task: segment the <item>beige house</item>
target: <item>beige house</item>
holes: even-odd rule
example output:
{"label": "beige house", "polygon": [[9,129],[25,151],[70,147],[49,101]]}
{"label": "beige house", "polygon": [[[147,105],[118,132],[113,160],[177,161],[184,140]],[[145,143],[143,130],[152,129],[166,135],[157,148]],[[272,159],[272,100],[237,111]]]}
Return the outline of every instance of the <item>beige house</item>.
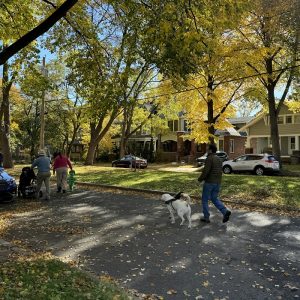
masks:
{"label": "beige house", "polygon": [[[281,154],[283,157],[292,155],[294,150],[300,150],[300,114],[294,113],[288,109],[288,107],[284,105],[280,111],[278,118],[278,125],[280,140]],[[261,153],[265,152],[265,149],[272,147],[270,132],[270,124],[269,115],[266,113],[261,113],[255,118],[247,124],[241,128],[240,128],[239,132],[247,132],[247,137],[246,148],[248,148],[249,152],[257,153]]]}

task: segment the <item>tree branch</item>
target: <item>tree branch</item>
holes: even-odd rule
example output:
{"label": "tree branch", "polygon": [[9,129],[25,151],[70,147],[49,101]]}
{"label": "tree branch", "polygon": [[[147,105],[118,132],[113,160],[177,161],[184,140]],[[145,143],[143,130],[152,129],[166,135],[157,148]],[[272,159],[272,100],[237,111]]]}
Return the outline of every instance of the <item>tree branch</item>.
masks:
{"label": "tree branch", "polygon": [[[245,63],[250,67],[259,75],[261,74],[257,69],[257,68],[248,62]],[[259,77],[260,82],[261,81],[264,86],[268,86],[268,83],[261,77]]]}
{"label": "tree branch", "polygon": [[63,17],[64,17],[69,10],[79,1],[77,0],[66,0],[62,5],[47,18],[41,23],[33,29],[27,33],[15,42],[1,52],[0,53],[0,65],[2,65],[10,58],[37,38],[49,30],[56,23]]}

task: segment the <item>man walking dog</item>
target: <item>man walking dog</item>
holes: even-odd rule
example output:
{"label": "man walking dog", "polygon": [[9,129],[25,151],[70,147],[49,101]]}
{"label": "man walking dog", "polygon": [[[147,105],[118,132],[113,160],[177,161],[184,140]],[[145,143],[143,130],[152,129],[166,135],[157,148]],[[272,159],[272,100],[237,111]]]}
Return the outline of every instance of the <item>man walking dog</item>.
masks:
{"label": "man walking dog", "polygon": [[204,182],[203,186],[202,195],[202,207],[204,216],[200,218],[201,222],[210,223],[210,215],[209,211],[208,200],[211,200],[215,206],[223,215],[223,223],[227,222],[231,214],[231,210],[230,212],[219,199],[219,194],[222,176],[222,161],[218,158],[216,154],[217,148],[214,144],[210,144],[208,148],[208,154],[203,171],[198,180],[202,184]]}

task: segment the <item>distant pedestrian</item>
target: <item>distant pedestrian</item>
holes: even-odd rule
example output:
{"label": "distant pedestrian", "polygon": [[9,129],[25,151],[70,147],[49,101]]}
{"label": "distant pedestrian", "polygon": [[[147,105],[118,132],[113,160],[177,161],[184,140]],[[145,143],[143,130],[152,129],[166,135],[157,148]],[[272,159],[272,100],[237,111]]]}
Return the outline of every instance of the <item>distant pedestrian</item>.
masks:
{"label": "distant pedestrian", "polygon": [[61,154],[61,152],[57,152],[53,164],[53,174],[57,173],[56,174],[57,182],[57,193],[63,192],[64,194],[66,191],[67,184],[68,166],[72,171],[72,165],[68,157],[64,155]]}
{"label": "distant pedestrian", "polygon": [[50,158],[46,156],[45,151],[41,149],[38,153],[38,158],[35,159],[31,167],[33,168],[37,167],[38,171],[37,176],[37,191],[36,198],[39,198],[39,193],[41,189],[42,183],[44,182],[46,189],[46,195],[45,199],[50,201],[50,187],[51,167],[51,163]]}
{"label": "distant pedestrian", "polygon": [[200,183],[204,183],[202,193],[202,207],[204,216],[199,219],[203,222],[210,223],[210,215],[209,210],[208,201],[211,200],[215,206],[223,215],[223,223],[227,222],[232,212],[226,208],[219,198],[219,193],[221,184],[222,174],[222,162],[216,154],[217,148],[214,144],[210,144],[208,148],[208,155],[206,159],[204,168],[198,180]]}

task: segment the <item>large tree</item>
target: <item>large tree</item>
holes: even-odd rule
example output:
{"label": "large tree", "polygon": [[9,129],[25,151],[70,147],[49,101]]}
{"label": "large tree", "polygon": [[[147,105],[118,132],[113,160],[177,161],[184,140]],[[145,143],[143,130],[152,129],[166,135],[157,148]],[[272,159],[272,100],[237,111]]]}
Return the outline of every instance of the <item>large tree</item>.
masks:
{"label": "large tree", "polygon": [[[236,27],[248,6],[248,1],[178,1],[172,2],[151,1],[146,4],[142,0],[138,7],[140,11],[136,14],[143,14],[145,20],[140,27],[142,44],[142,54],[146,60],[155,63],[165,78],[171,79],[179,91],[177,98],[183,100],[187,116],[193,129],[193,133],[198,142],[214,142],[216,129],[229,124],[221,121],[226,117],[225,111],[237,98],[243,82],[235,79],[243,75],[242,61],[239,50],[235,47],[235,43],[232,39],[232,30]],[[182,92],[183,89],[192,92]]]}
{"label": "large tree", "polygon": [[281,108],[288,95],[294,79],[297,63],[299,60],[299,44],[300,24],[299,20],[300,10],[300,3],[296,0],[289,1],[279,0],[257,0],[253,2],[253,8],[245,20],[243,25],[239,29],[241,44],[245,49],[244,54],[246,63],[249,69],[249,76],[255,75],[253,85],[260,89],[262,97],[258,98],[266,107],[270,118],[270,125],[272,148],[274,154],[280,160],[281,153],[279,139],[279,135],[277,118]]}

